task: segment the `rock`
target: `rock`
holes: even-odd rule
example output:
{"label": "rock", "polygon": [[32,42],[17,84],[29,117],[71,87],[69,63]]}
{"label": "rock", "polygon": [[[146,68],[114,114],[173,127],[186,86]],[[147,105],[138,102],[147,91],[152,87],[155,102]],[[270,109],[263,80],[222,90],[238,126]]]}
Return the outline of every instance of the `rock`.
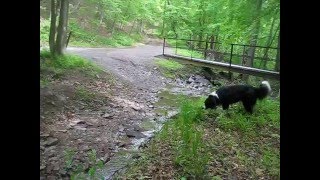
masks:
{"label": "rock", "polygon": [[53,168],[53,167],[50,163],[49,165],[46,169],[46,173],[49,174],[50,174]]}
{"label": "rock", "polygon": [[141,132],[145,130],[137,125],[134,125],[132,126],[134,131],[136,131]]}
{"label": "rock", "polygon": [[194,80],[192,77],[192,75],[186,82],[187,83],[189,84],[195,81]]}
{"label": "rock", "polygon": [[263,169],[257,168],[256,167],[255,171],[258,176],[262,176],[263,174]]}
{"label": "rock", "polygon": [[46,142],[45,140],[45,146],[52,146],[58,144],[58,141],[60,141],[56,138],[49,137],[47,140]]}
{"label": "rock", "polygon": [[142,110],[141,109],[141,107],[135,105],[130,107],[135,110],[136,111]]}
{"label": "rock", "polygon": [[127,136],[129,137],[133,137],[138,139],[146,137],[145,135],[140,132],[135,131],[131,130],[127,130],[126,133]]}
{"label": "rock", "polygon": [[66,133],[68,131],[66,130],[58,130],[58,132],[61,132]]}
{"label": "rock", "polygon": [[107,148],[110,150],[115,150],[116,148],[114,144],[111,145]]}
{"label": "rock", "polygon": [[40,180],[45,180],[45,177],[40,177]]}
{"label": "rock", "polygon": [[172,110],[174,111],[168,111],[167,114],[167,118],[173,118],[178,115],[179,112],[177,111]]}
{"label": "rock", "polygon": [[124,130],[124,128],[121,124],[119,127],[119,132],[123,132]]}
{"label": "rock", "polygon": [[67,173],[64,169],[60,169],[59,173],[60,173],[61,176],[66,176],[67,174]]}
{"label": "rock", "polygon": [[103,118],[108,118],[112,117],[112,115],[108,113],[104,113],[106,114],[102,115]]}
{"label": "rock", "polygon": [[59,171],[60,168],[58,163],[55,163],[54,166],[53,170],[55,171]]}
{"label": "rock", "polygon": [[131,157],[134,159],[138,159],[142,156],[140,154],[136,153]]}
{"label": "rock", "polygon": [[60,101],[64,102],[68,99],[64,96],[60,95],[56,95],[57,99]]}
{"label": "rock", "polygon": [[154,106],[152,105],[147,106],[150,108],[154,108]]}
{"label": "rock", "polygon": [[58,157],[53,157],[48,160],[50,161],[58,161]]}
{"label": "rock", "polygon": [[45,167],[47,166],[44,165],[40,166],[40,171],[45,169]]}
{"label": "rock", "polygon": [[110,160],[110,156],[107,154],[105,154],[104,157],[101,157],[100,160],[104,162],[102,163],[105,163],[109,161]]}
{"label": "rock", "polygon": [[276,138],[280,138],[280,135],[278,134],[271,134],[271,137]]}
{"label": "rock", "polygon": [[45,138],[51,136],[49,134],[45,133],[46,134],[41,134],[40,137]]}
{"label": "rock", "polygon": [[86,122],[82,120],[75,120],[71,122],[70,123],[71,128],[72,127],[77,125],[86,124]]}
{"label": "rock", "polygon": [[44,151],[45,149],[45,147],[44,146],[40,146],[40,150]]}
{"label": "rock", "polygon": [[84,127],[80,127],[76,126],[75,129],[85,131],[87,129]]}
{"label": "rock", "polygon": [[125,147],[127,144],[123,142],[121,142],[117,145],[120,147]]}
{"label": "rock", "polygon": [[56,180],[54,176],[47,176],[47,180]]}
{"label": "rock", "polygon": [[85,146],[81,146],[80,149],[82,151],[86,151],[90,150],[90,149],[88,145],[83,145]]}

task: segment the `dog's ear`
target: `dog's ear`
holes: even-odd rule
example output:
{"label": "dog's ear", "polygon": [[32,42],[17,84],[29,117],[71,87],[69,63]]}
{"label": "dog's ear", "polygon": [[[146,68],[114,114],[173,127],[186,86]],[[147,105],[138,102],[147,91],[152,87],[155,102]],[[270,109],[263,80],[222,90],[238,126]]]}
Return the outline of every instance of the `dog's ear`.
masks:
{"label": "dog's ear", "polygon": [[212,108],[210,109],[215,109],[216,107],[217,101],[216,103],[216,98],[214,96],[210,95],[209,95],[207,99],[205,101],[205,109]]}

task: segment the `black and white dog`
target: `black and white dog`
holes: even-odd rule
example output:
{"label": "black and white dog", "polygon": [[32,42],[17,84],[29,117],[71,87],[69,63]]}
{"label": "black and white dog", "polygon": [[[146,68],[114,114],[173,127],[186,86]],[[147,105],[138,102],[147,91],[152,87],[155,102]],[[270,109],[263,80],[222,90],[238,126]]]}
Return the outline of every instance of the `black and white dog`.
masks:
{"label": "black and white dog", "polygon": [[245,109],[245,110],[251,114],[253,113],[253,107],[255,106],[257,99],[261,100],[265,98],[270,94],[271,90],[271,89],[270,85],[268,81],[262,81],[262,82],[259,87],[254,87],[250,85],[237,85],[225,86],[220,88],[216,91],[211,93],[205,101],[205,109],[212,108],[210,109],[215,109],[217,105],[222,105],[223,110],[227,110],[228,109],[230,104],[233,104],[241,101],[242,102]]}

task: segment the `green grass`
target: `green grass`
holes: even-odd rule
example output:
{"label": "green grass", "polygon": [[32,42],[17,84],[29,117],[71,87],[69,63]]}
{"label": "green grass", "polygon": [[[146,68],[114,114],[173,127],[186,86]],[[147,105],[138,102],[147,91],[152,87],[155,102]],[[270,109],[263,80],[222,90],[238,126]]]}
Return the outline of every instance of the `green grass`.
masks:
{"label": "green grass", "polygon": [[95,98],[95,94],[91,92],[85,88],[81,86],[80,86],[76,88],[75,95],[77,98],[78,99],[85,101],[89,101]]}
{"label": "green grass", "polygon": [[171,60],[162,59],[158,59],[156,62],[156,64],[163,68],[174,71],[177,70],[182,69],[184,66],[181,64],[175,61]]}
{"label": "green grass", "polygon": [[88,177],[91,179],[98,179],[102,178],[98,175],[96,173],[98,169],[102,169],[104,165],[104,163],[100,160],[97,159],[96,150],[94,149],[90,149],[92,150],[87,152],[88,162],[91,165],[87,173],[84,172],[84,167],[82,163],[76,164],[75,165],[74,158],[77,152],[73,149],[68,149],[64,151],[64,155],[65,167],[64,165],[65,170],[69,172],[71,176],[70,179],[73,180],[84,179],[88,179]]}
{"label": "green grass", "polygon": [[276,176],[280,174],[280,155],[279,151],[278,151],[267,149],[268,150],[264,150],[262,160],[261,160],[264,167],[264,168],[268,170],[271,174]]}
{"label": "green grass", "polygon": [[262,101],[258,101],[256,106],[254,108],[254,113],[251,115],[245,112],[243,108],[242,104],[237,104],[233,105],[232,110],[222,111],[222,115],[217,118],[218,125],[226,131],[230,131],[237,130],[245,134],[258,134],[261,129],[266,126],[269,126],[280,129],[280,103],[281,102],[267,99]]}
{"label": "green grass", "polygon": [[64,151],[65,168],[67,170],[71,169],[71,168],[73,164],[73,160],[76,153],[75,150],[71,149],[68,149]]}
{"label": "green grass", "polygon": [[79,56],[71,54],[66,54],[61,56],[53,57],[51,55],[49,51],[41,51],[40,54],[40,59],[42,59],[40,62],[40,70],[41,72],[46,71],[53,71],[57,78],[58,77],[62,76],[67,71],[75,69],[80,70],[86,74],[93,77],[97,74],[103,72],[102,68],[86,59],[83,58]]}
{"label": "green grass", "polygon": [[41,19],[40,24],[40,44],[41,46],[48,45],[49,39],[50,25],[50,21],[45,19]]}
{"label": "green grass", "polygon": [[[230,107],[228,111],[224,111],[220,108],[213,110],[206,110],[202,109],[203,102],[205,97],[194,100],[184,99],[177,99],[180,104],[180,112],[176,118],[166,122],[161,130],[150,143],[149,147],[143,150],[142,157],[129,167],[128,171],[120,176],[132,179],[138,179],[144,177],[156,177],[161,174],[168,174],[163,178],[174,179],[223,179],[231,174],[232,171],[236,171],[242,175],[244,179],[252,178],[257,179],[264,177],[268,179],[279,179],[280,175],[280,151],[279,147],[280,119],[279,112],[280,104],[279,99],[267,99],[258,102],[252,115],[247,114],[244,110],[241,104],[236,104]],[[253,151],[253,155],[247,153]]]}
{"label": "green grass", "polygon": [[[199,58],[203,59],[204,57],[205,56],[201,53],[197,51],[195,51],[184,49],[177,48],[177,55],[181,55],[183,56],[195,58]],[[174,50],[175,52],[175,49]]]}
{"label": "green grass", "polygon": [[155,63],[157,64],[161,72],[165,77],[170,78],[175,78],[178,70],[179,71],[182,70],[184,67],[185,66],[177,62],[172,60],[160,59],[156,59]]}

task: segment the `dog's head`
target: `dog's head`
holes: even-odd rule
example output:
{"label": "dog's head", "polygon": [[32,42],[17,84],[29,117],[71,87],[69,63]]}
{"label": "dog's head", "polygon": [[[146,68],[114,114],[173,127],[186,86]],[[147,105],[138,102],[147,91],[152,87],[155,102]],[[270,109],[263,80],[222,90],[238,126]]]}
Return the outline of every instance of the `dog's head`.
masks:
{"label": "dog's head", "polygon": [[219,100],[216,94],[210,94],[205,101],[205,109],[215,109],[218,104]]}

